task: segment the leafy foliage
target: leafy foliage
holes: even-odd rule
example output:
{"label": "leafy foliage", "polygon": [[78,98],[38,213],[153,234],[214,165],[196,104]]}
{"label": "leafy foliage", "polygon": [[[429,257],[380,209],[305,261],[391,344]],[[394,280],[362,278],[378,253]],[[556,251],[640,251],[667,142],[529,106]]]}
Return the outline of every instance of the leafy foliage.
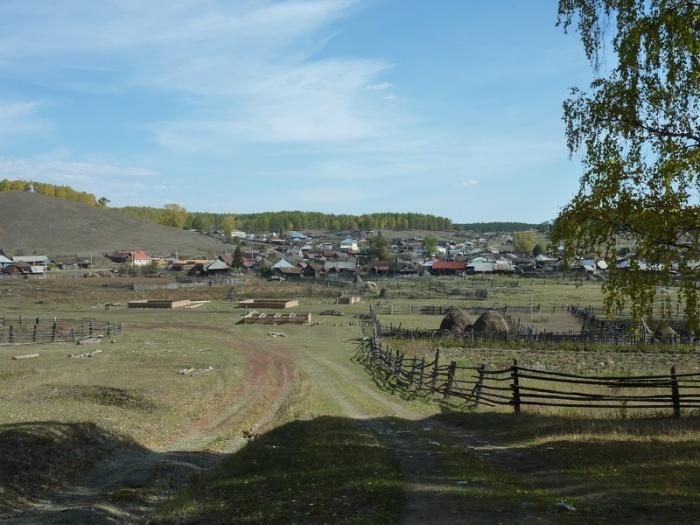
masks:
{"label": "leafy foliage", "polygon": [[366,248],[364,255],[368,262],[374,262],[380,260],[387,260],[390,256],[388,239],[379,233],[379,234],[368,239]]}
{"label": "leafy foliage", "polygon": [[455,224],[453,225],[454,229],[462,231],[469,231],[480,234],[491,232],[512,232],[532,230],[545,233],[550,231],[550,224],[547,222],[539,224],[534,224],[518,222],[481,222],[477,223],[469,223]]}
{"label": "leafy foliage", "polygon": [[94,195],[89,193],[77,191],[67,186],[58,186],[50,184],[31,181],[13,180],[4,179],[0,181],[0,191],[32,191],[36,193],[81,203],[96,207],[100,206],[104,207],[110,201],[103,197],[98,201]]}
{"label": "leafy foliage", "polygon": [[433,235],[427,235],[423,240],[423,247],[427,256],[432,256],[436,254],[439,239]]}
{"label": "leafy foliage", "polygon": [[[596,72],[600,69],[605,50],[610,46],[618,59],[607,75],[592,82],[589,93],[575,87],[563,107],[569,151],[580,155],[584,168],[578,192],[556,220],[554,242],[563,243],[566,259],[596,254],[611,262],[609,279],[605,285],[607,310],[612,312],[629,304],[636,320],[650,316],[657,285],[668,284],[677,272],[687,317],[693,321],[698,315],[698,292],[695,286],[699,276],[700,189],[698,175],[700,167],[699,91],[700,83],[700,4],[686,0],[559,0],[559,22],[566,30],[574,23],[581,37],[585,51]],[[630,271],[614,264],[621,239],[634,245]]]}
{"label": "leafy foliage", "polygon": [[[184,228],[207,232],[239,228],[249,232],[263,232],[274,231],[278,233],[296,230],[315,229],[326,229],[335,231],[350,230],[399,229],[452,230],[452,224],[449,219],[426,214],[412,213],[387,213],[365,214],[360,216],[327,214],[318,212],[281,211],[249,214],[223,214],[204,212],[187,212]],[[164,209],[148,207],[122,207],[114,210],[139,218],[163,223]]]}
{"label": "leafy foliage", "polygon": [[231,267],[235,270],[241,270],[245,268],[244,258],[243,256],[243,252],[239,244],[234,251],[232,261]]}

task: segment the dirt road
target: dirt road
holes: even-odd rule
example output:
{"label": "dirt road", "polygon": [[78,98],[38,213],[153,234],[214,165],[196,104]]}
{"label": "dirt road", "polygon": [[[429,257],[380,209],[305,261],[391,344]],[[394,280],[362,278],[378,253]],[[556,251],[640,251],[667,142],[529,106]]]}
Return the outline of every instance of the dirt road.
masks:
{"label": "dirt road", "polygon": [[263,342],[237,338],[235,347],[248,363],[249,377],[227,395],[228,401],[217,412],[198,422],[189,434],[172,442],[163,450],[121,448],[68,488],[46,498],[21,514],[6,520],[7,524],[128,524],[146,517],[157,503],[185,486],[193,474],[212,467],[225,454],[234,453],[245,444],[244,431],[253,434],[272,429],[293,400],[296,377],[304,377],[316,395],[324,397],[333,415],[351,418],[360,421],[379,434],[395,450],[408,485],[402,516],[402,524],[452,524],[464,513],[459,504],[459,487],[448,486],[439,478],[435,459],[440,453],[440,444],[426,437],[433,422],[427,416],[428,409],[417,411],[399,398],[381,390],[367,381],[367,372],[361,364],[353,361],[351,347],[344,348],[344,356],[330,356],[311,351],[298,341],[275,339]]}

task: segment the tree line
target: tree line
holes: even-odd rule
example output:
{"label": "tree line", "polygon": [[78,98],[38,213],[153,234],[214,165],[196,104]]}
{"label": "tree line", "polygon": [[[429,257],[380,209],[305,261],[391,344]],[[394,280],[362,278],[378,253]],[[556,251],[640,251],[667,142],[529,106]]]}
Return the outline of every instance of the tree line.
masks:
{"label": "tree line", "polygon": [[318,212],[290,211],[269,212],[242,214],[199,212],[190,212],[175,204],[168,204],[164,208],[142,207],[132,207],[114,208],[114,210],[139,218],[153,221],[175,227],[207,232],[220,231],[227,233],[236,230],[251,232],[264,232],[273,231],[278,233],[316,229],[336,231],[350,230],[403,229],[415,229],[436,231],[453,229],[451,219],[420,213],[376,213],[359,215],[339,214],[330,214]]}
{"label": "tree line", "polygon": [[96,207],[105,207],[109,201],[105,198],[97,199],[94,194],[75,190],[68,186],[62,186],[32,181],[12,180],[4,179],[0,181],[0,192],[5,191],[30,191],[39,194],[56,197],[66,200],[85,204]]}
{"label": "tree line", "polygon": [[508,233],[522,231],[527,231],[532,230],[543,233],[549,232],[550,228],[550,222],[545,222],[537,224],[519,222],[500,221],[496,222],[484,222],[457,224],[452,225],[454,229],[460,231],[469,231],[480,234],[491,232],[501,233],[508,232]]}
{"label": "tree line", "polygon": [[[203,212],[190,212],[175,204],[169,204],[163,208],[141,207],[131,207],[115,208],[115,210],[143,219],[150,220],[171,226],[206,232],[220,231],[226,233],[236,230],[251,232],[264,232],[273,231],[279,233],[314,229],[336,231],[365,231],[386,229],[393,230],[460,231],[471,231],[476,233],[497,232],[509,232],[533,230],[544,233],[549,231],[549,223],[533,224],[518,222],[492,222],[461,224],[453,224],[449,218],[420,213],[391,213],[383,212],[358,215],[342,214],[330,214],[319,212],[291,211],[267,212],[244,214],[234,214]],[[176,217],[172,216],[175,210],[180,212]]]}

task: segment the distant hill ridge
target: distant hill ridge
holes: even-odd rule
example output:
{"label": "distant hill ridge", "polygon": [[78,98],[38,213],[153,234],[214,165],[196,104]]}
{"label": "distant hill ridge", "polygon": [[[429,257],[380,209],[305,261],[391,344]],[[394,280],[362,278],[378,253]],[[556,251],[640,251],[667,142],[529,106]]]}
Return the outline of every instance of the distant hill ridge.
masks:
{"label": "distant hill ridge", "polygon": [[[256,232],[319,229],[335,231],[363,229],[368,230],[376,229],[444,231],[461,230],[481,234],[489,232],[511,232],[533,230],[548,231],[550,227],[548,223],[536,224],[517,222],[479,222],[454,225],[449,218],[414,212],[368,213],[357,215],[298,211],[279,211],[242,214],[202,212],[192,212],[177,204],[166,204],[162,209],[148,206],[128,206],[112,210],[137,218],[180,229],[203,231],[221,230],[228,233],[237,228],[247,231]],[[0,183],[0,192],[17,191],[31,192],[81,203],[105,209],[110,201],[105,196],[98,199],[92,194],[76,190],[68,186],[59,186],[41,182],[3,179]]]}
{"label": "distant hill ridge", "polygon": [[183,256],[205,255],[214,256],[224,251],[224,245],[210,237],[193,232],[161,225],[153,222],[132,217],[116,211],[28,191],[0,191],[0,249],[8,256],[36,253],[51,256],[58,254],[75,254],[79,256],[88,256],[122,250],[144,250],[154,255],[167,256],[175,252]]}

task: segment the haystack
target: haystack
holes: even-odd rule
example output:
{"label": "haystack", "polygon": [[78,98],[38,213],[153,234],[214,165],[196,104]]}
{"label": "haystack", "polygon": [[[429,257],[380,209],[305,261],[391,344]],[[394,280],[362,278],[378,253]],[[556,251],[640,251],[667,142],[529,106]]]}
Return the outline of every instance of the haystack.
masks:
{"label": "haystack", "polygon": [[443,319],[440,325],[440,331],[464,331],[472,325],[472,320],[468,313],[464,310],[459,308],[454,308],[449,310],[445,317]]}
{"label": "haystack", "polygon": [[674,339],[678,335],[676,331],[672,327],[668,325],[663,325],[657,329],[657,337],[664,341],[669,341]]}
{"label": "haystack", "polygon": [[661,326],[658,330],[659,335],[663,337],[671,337],[677,335],[677,333],[672,327],[668,325],[663,325],[665,326]]}
{"label": "haystack", "polygon": [[365,289],[370,292],[375,292],[376,294],[377,288],[377,283],[370,281],[369,281],[365,283]]}
{"label": "haystack", "polygon": [[354,283],[354,284],[356,288],[364,288],[365,284],[363,279],[361,278],[359,274],[355,276]]}
{"label": "haystack", "polygon": [[497,311],[490,310],[482,314],[473,325],[472,328],[475,332],[507,332],[509,328],[508,324],[504,317]]}

